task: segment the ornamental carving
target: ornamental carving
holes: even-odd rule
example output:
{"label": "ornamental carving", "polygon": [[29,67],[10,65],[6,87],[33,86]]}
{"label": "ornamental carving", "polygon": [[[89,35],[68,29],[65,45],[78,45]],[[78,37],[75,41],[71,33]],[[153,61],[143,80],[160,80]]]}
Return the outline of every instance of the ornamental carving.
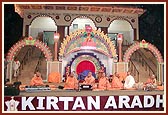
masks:
{"label": "ornamental carving", "polygon": [[[106,36],[102,30],[102,32],[99,30],[92,30],[90,33],[90,38],[88,38],[88,34],[85,29],[80,29],[82,30],[77,30],[76,32],[70,33],[70,35],[65,38],[64,39],[62,44],[61,42],[61,45],[59,55],[61,57],[65,57],[69,55],[70,53],[85,49],[90,50],[98,51],[99,52],[109,57],[115,57],[117,56],[115,46],[114,44],[107,35]],[[89,41],[86,40],[89,39],[92,41],[88,43],[84,43]]]}
{"label": "ornamental carving", "polygon": [[163,61],[163,60],[162,56],[160,52],[155,46],[150,43],[149,43],[144,40],[143,40],[140,42],[135,43],[129,47],[126,51],[124,55],[124,60],[125,62],[129,62],[131,55],[137,50],[141,48],[145,48],[150,50],[154,55],[159,63],[162,63]]}
{"label": "ornamental carving", "polygon": [[26,38],[23,40],[18,41],[18,42],[11,47],[7,54],[7,60],[9,61],[13,61],[16,54],[20,49],[26,46],[34,46],[38,48],[44,53],[46,60],[47,61],[52,61],[52,54],[50,48],[44,43],[38,40],[31,38],[33,37],[29,37],[27,38]]}

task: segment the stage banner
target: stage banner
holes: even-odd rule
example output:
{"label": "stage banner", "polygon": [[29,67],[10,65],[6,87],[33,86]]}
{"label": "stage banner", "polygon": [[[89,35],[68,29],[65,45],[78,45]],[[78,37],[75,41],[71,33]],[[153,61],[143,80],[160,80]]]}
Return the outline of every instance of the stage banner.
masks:
{"label": "stage banner", "polygon": [[17,96],[13,97],[7,96],[4,97],[4,112],[12,112],[33,111],[149,111],[147,112],[154,111],[164,111],[165,106],[164,102],[164,98],[163,95],[133,95],[129,96],[125,95],[126,96],[79,96],[71,97],[65,96],[61,97],[54,96],[38,97],[21,97]]}

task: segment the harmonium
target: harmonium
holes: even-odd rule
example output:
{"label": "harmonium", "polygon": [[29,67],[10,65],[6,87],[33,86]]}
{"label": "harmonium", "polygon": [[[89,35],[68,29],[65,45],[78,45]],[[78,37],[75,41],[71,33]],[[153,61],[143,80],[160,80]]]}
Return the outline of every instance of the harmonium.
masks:
{"label": "harmonium", "polygon": [[51,88],[49,86],[45,85],[46,86],[25,86],[25,91],[28,92],[34,92],[47,91],[51,91]]}
{"label": "harmonium", "polygon": [[82,84],[80,86],[80,90],[92,90],[92,85]]}

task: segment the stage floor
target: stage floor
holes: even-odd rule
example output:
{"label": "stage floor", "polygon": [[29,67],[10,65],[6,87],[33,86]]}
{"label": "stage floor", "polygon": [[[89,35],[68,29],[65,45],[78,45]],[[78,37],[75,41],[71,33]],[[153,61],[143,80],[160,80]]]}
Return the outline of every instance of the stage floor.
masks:
{"label": "stage floor", "polygon": [[113,96],[118,95],[116,96],[125,95],[161,95],[165,94],[163,90],[155,90],[151,91],[137,90],[111,90],[99,91],[83,90],[79,91],[73,90],[69,90],[57,89],[55,90],[47,91],[31,92],[21,91],[19,96],[34,96],[32,97],[37,96],[67,96],[65,97],[70,96]]}
{"label": "stage floor", "polygon": [[93,90],[83,90],[79,91],[73,90],[69,90],[59,89],[58,86],[64,86],[64,83],[48,83],[48,82],[44,84],[49,85],[53,85],[57,88],[55,90],[45,91],[38,91],[32,92],[20,91],[20,94],[17,96],[34,96],[32,97],[37,96],[113,96],[118,95],[116,96],[125,95],[161,95],[166,94],[166,91],[162,90],[160,90],[156,89],[151,91],[137,90],[133,89],[127,90],[118,89],[108,90],[97,91]]}

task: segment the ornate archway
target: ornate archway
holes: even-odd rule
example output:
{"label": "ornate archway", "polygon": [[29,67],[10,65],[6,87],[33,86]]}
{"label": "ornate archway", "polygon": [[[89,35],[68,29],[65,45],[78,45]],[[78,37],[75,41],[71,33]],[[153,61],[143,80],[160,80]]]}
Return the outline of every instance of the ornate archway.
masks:
{"label": "ornate archway", "polygon": [[[94,29],[98,28],[96,26],[96,25],[95,21],[92,19],[93,18],[87,15],[83,15],[85,14],[81,15],[72,16],[72,18],[70,22],[70,25],[68,29],[69,29],[69,32],[66,34],[72,33],[70,32],[74,32],[78,29],[82,29],[87,25],[89,25]],[[83,23],[84,22],[86,23]]]}
{"label": "ornate archway", "polygon": [[[41,17],[47,17],[52,19],[55,23],[56,26],[56,21],[55,20],[52,16],[45,14],[39,14],[41,15],[37,15],[32,18],[29,24],[30,26],[34,20]],[[31,15],[28,15],[29,20],[31,17]],[[30,18],[29,19],[29,17],[30,17]]]}
{"label": "ornate archway", "polygon": [[116,20],[123,20],[129,23],[133,29],[133,22],[134,24],[135,19],[131,19],[134,20],[134,21],[131,21],[127,18],[129,17],[120,16],[118,17],[114,17],[111,21],[111,23]]}
{"label": "ornate archway", "polygon": [[[98,30],[91,30],[89,39],[88,36],[88,31],[87,33],[85,29],[81,29],[83,30],[77,30],[76,32],[70,33],[70,35],[65,38],[64,39],[62,44],[61,45],[59,54],[60,58],[68,56],[71,53],[76,52],[80,50],[91,50],[99,52],[111,58],[112,57],[117,57],[115,46],[108,36],[104,34],[103,30],[102,32]],[[93,42],[89,42],[86,40],[90,39]]]}
{"label": "ornate archway", "polygon": [[135,43],[128,48],[124,55],[124,60],[125,62],[129,62],[131,55],[137,50],[141,48],[146,48],[150,50],[154,55],[159,63],[163,63],[163,59],[161,54],[159,50],[153,45],[152,44],[147,42],[144,40],[143,40],[140,42]]}
{"label": "ornate archway", "polygon": [[[71,69],[74,68],[73,70],[76,70],[77,63],[75,62],[79,62],[82,60],[80,59],[90,61],[88,60],[93,59],[92,62],[95,66],[96,71],[99,70],[102,65],[103,65],[104,68],[105,63],[107,67],[108,63],[101,58],[106,58],[108,61],[113,59],[117,57],[115,46],[108,36],[106,35],[102,32],[98,30],[94,30],[89,26],[88,28],[84,29],[76,30],[78,31],[71,33],[68,37],[67,35],[65,39],[64,37],[63,43],[61,45],[59,55],[59,60],[63,62],[63,63],[65,62],[63,69],[70,65]],[[87,56],[89,55],[82,54],[80,58],[74,58],[74,55],[80,53],[78,52],[87,53],[92,53],[98,57],[99,57],[99,60],[92,56]],[[72,63],[76,65],[75,66],[71,65],[71,59],[74,62]],[[111,71],[109,70],[106,72],[110,73]],[[83,55],[83,59],[82,57]]]}
{"label": "ornate archway", "polygon": [[69,65],[69,67],[70,65],[73,70],[77,70],[77,66],[80,62],[84,61],[88,61],[92,63],[95,69],[94,68],[95,71],[94,72],[98,71],[102,65],[104,68],[105,68],[101,61],[100,61],[98,57],[97,59],[97,56],[92,53],[79,53],[76,55],[75,56],[73,60],[72,59]]}
{"label": "ornate archway", "polygon": [[70,72],[75,71],[76,71],[76,73],[80,76],[84,71],[85,75],[88,71],[91,71],[94,77],[97,78],[96,73],[97,75],[98,70],[102,69],[101,68],[101,66],[102,68],[103,66],[106,73],[106,68],[99,58],[93,53],[85,53],[81,52],[83,53],[77,53],[66,66],[65,68],[65,72],[66,72],[66,68],[69,67],[70,67]]}
{"label": "ornate archway", "polygon": [[16,54],[19,50],[27,45],[34,46],[38,48],[44,53],[46,60],[47,61],[52,61],[52,55],[51,51],[47,45],[40,41],[32,38],[33,37],[30,37],[26,38],[23,40],[18,41],[18,42],[11,47],[7,54],[7,61],[13,61]]}

